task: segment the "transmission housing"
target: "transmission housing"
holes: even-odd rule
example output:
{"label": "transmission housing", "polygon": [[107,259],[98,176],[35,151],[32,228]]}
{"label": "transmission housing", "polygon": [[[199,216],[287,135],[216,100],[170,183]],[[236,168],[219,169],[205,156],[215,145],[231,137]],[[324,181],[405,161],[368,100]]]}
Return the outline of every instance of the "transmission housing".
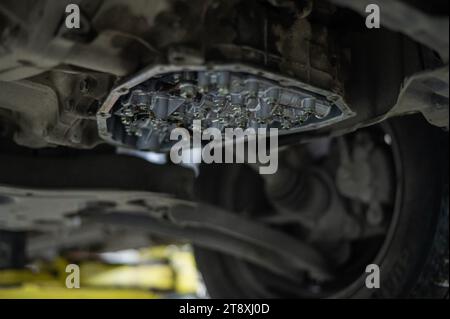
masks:
{"label": "transmission housing", "polygon": [[317,88],[293,79],[243,65],[223,65],[214,67],[200,66],[185,67],[169,66],[151,67],[114,89],[98,113],[98,123],[100,134],[104,139],[112,143],[141,150],[158,151],[167,151],[175,141],[170,140],[171,129],[182,127],[192,131],[194,120],[201,120],[201,129],[216,128],[223,131],[227,128],[258,129],[277,128],[280,135],[316,129],[344,120],[353,114],[341,97],[331,92]]}

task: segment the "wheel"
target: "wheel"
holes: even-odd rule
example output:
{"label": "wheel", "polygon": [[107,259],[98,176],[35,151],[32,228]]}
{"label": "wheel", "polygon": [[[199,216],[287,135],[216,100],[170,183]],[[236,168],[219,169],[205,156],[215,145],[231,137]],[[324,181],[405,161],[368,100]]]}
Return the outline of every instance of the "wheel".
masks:
{"label": "wheel", "polygon": [[[275,189],[267,187],[268,182],[245,165],[202,165],[195,192],[199,199],[252,217],[308,242],[323,252],[335,267],[336,277],[326,282],[319,282],[307,276],[298,284],[294,284],[236,258],[198,247],[195,250],[197,263],[209,294],[214,298],[276,298],[289,297],[312,298],[357,298],[448,297],[448,226],[448,134],[427,124],[420,116],[409,116],[389,120],[383,124],[363,129],[339,138],[314,143],[305,147],[292,147],[280,155],[280,168],[287,165],[294,171],[301,171],[303,177],[319,169],[329,176],[328,188],[334,189],[345,213],[333,208],[335,202],[325,201],[319,195],[312,193],[305,197],[301,191],[292,192],[280,201],[276,194],[281,184]],[[306,227],[304,222],[280,218],[282,208],[289,205],[290,211],[301,215],[305,207],[330,211],[317,217],[315,227]],[[366,287],[366,267],[370,264],[378,264],[380,272],[380,288],[370,288]],[[353,220],[356,226],[350,232],[343,219]],[[316,204],[325,202],[332,207],[324,208]]]}

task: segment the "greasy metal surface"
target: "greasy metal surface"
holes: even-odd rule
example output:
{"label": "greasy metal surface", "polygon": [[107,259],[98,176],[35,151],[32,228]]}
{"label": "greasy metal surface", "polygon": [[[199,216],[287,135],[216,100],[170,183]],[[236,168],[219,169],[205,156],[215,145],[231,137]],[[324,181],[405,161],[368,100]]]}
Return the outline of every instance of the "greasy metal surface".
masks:
{"label": "greasy metal surface", "polygon": [[212,65],[152,65],[143,70],[128,80],[114,88],[97,113],[97,120],[100,136],[110,143],[117,144],[117,141],[112,140],[111,134],[108,130],[107,121],[111,116],[111,110],[120,97],[128,93],[134,87],[147,80],[165,73],[190,71],[194,72],[203,71],[214,71],[218,72],[222,71],[241,72],[273,80],[287,87],[291,87],[309,91],[322,96],[326,99],[332,102],[341,110],[342,114],[322,122],[308,124],[301,127],[293,129],[290,133],[307,131],[330,125],[354,116],[354,114],[339,95],[329,91],[315,87],[292,78],[270,72],[257,68],[241,64],[227,64],[223,65],[217,64]]}
{"label": "greasy metal surface", "polygon": [[168,149],[174,142],[170,140],[170,133],[177,128],[193,129],[193,121],[197,121],[202,130],[213,128],[218,132],[224,134],[227,129],[234,128],[245,130],[262,130],[267,131],[271,128],[277,128],[282,134],[313,123],[321,123],[341,115],[341,110],[326,98],[307,91],[285,86],[266,78],[240,73],[225,71],[218,72],[207,71],[205,72],[191,72],[167,73],[148,80],[134,88],[115,105],[108,127],[114,139],[135,148],[151,150]]}
{"label": "greasy metal surface", "polygon": [[[47,131],[49,123],[54,123],[58,116],[58,109],[59,105],[58,98],[54,90],[47,86],[28,81],[12,82],[4,82],[0,81],[0,107],[14,113],[20,129],[15,134],[14,138],[18,143],[32,147],[42,147],[48,145],[41,137],[47,135]],[[38,100],[40,105],[35,105]]]}
{"label": "greasy metal surface", "polygon": [[421,112],[430,124],[440,127],[449,128],[449,71],[448,66],[429,71],[425,71],[414,75],[407,79],[400,93],[397,103],[387,115],[386,118],[409,112]]}

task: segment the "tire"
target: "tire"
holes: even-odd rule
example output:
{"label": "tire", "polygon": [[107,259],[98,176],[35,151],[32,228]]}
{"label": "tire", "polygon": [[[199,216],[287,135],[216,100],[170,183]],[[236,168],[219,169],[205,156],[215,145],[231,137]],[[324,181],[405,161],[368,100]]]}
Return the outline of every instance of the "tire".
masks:
{"label": "tire", "polygon": [[[429,125],[420,115],[392,119],[387,122],[395,141],[401,174],[396,176],[402,189],[398,202],[397,220],[388,237],[374,259],[380,268],[380,289],[368,289],[365,285],[366,274],[362,273],[357,280],[337,293],[326,297],[343,298],[448,298],[449,256],[448,173],[448,133]],[[195,251],[198,266],[210,296],[214,298],[270,298],[293,297],[288,294],[275,294],[270,289],[257,291],[251,286],[260,285],[264,279],[250,280],[251,276],[241,271],[241,261],[226,255],[197,247]],[[222,204],[218,199],[227,189],[216,190],[229,173],[230,167],[204,166],[200,172],[197,189],[199,199],[218,205]]]}

